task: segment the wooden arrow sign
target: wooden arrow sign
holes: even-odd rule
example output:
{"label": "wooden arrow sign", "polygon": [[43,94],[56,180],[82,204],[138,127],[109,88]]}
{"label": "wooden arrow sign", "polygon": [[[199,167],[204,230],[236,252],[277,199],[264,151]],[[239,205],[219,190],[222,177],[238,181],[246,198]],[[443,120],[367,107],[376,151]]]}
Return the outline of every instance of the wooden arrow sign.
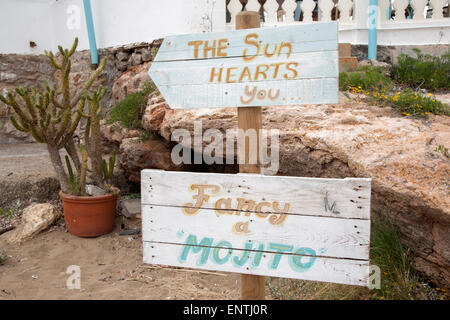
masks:
{"label": "wooden arrow sign", "polygon": [[165,38],[149,71],[150,76],[171,108],[192,108],[270,106],[329,103],[338,103],[338,30],[336,21],[292,26],[258,29],[251,29],[225,32],[170,36]]}

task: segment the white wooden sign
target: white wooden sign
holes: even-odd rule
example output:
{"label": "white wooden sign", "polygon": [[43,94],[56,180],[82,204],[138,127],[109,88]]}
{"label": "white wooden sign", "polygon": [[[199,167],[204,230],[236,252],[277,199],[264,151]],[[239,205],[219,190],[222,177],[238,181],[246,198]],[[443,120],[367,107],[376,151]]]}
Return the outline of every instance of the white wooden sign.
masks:
{"label": "white wooden sign", "polygon": [[336,22],[309,24],[270,28],[240,30],[227,32],[169,36],[165,38],[149,71],[150,76],[171,108],[197,108],[251,106],[272,106],[329,103],[338,103],[338,28]]}
{"label": "white wooden sign", "polygon": [[368,285],[369,267],[370,209],[371,179],[329,179],[269,176],[250,174],[226,174],[175,172],[148,169],[141,172],[143,251],[145,263],[249,274],[330,282],[364,286]]}

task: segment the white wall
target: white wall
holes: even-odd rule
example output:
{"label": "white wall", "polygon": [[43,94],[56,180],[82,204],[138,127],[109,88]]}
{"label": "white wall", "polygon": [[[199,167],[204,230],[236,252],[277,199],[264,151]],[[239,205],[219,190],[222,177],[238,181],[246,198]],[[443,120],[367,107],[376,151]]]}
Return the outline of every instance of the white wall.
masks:
{"label": "white wall", "polygon": [[[49,1],[5,0],[0,0],[0,53],[40,53],[49,48],[54,47],[54,31],[52,28],[52,21],[53,17],[49,9],[50,8]],[[34,41],[37,45],[34,49],[30,48],[30,41]]]}
{"label": "white wall", "polygon": [[[111,47],[140,42],[148,42],[172,34],[206,32],[211,30],[210,21],[215,21],[212,25],[212,31],[219,31],[225,28],[225,1],[217,0],[91,0],[92,10],[98,48]],[[79,50],[88,49],[89,45],[82,0],[0,0],[0,53],[41,53],[46,49],[56,50],[58,45],[69,47],[75,37],[79,38]],[[30,50],[29,45],[30,39],[38,44],[34,50]]]}

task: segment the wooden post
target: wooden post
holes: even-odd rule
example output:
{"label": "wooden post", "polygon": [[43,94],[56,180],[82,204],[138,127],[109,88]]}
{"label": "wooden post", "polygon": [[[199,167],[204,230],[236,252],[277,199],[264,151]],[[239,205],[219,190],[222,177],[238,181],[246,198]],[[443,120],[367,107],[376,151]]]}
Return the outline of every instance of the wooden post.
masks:
{"label": "wooden post", "polygon": [[[257,133],[258,155],[255,157],[258,159],[257,164],[251,164],[246,162],[251,158],[249,154],[250,149],[249,147],[249,143],[245,143],[245,161],[246,163],[239,166],[239,171],[242,173],[260,173],[260,154],[259,150],[260,146],[260,129],[262,129],[262,107],[238,107],[238,127],[243,130],[254,129]],[[265,277],[245,274],[241,274],[241,296],[242,300],[265,300]],[[260,27],[260,17],[257,12],[249,11],[243,11],[236,15],[236,30],[258,28]]]}

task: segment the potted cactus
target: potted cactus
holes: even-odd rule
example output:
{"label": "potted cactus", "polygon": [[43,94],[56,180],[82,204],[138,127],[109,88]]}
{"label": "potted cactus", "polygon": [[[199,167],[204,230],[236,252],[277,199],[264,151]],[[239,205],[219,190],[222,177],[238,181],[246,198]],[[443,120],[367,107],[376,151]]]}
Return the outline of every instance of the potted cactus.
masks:
{"label": "potted cactus", "polygon": [[[54,168],[61,187],[60,195],[63,204],[66,227],[71,234],[83,237],[93,237],[111,232],[114,226],[114,217],[119,190],[111,185],[111,181],[115,160],[115,155],[111,157],[107,163],[104,159],[101,145],[100,124],[102,108],[101,100],[106,92],[106,88],[100,87],[94,92],[90,92],[92,85],[106,66],[106,58],[102,60],[99,66],[89,77],[79,90],[74,90],[70,87],[69,76],[71,68],[71,57],[75,51],[79,40],[75,39],[71,50],[58,47],[60,54],[59,60],[51,51],[45,53],[53,67],[61,73],[59,85],[51,87],[48,83],[44,83],[45,91],[38,93],[37,88],[16,88],[15,95],[10,92],[5,96],[0,95],[0,101],[11,107],[13,114],[9,118],[16,129],[25,132],[29,132],[37,142],[46,143],[51,162]],[[74,140],[74,134],[83,118],[87,119],[82,140],[83,144],[77,145]],[[64,148],[67,153],[64,166],[59,151]],[[87,186],[87,180],[91,180],[92,184]],[[98,190],[102,191],[100,196]],[[88,107],[86,112],[86,103]]]}

